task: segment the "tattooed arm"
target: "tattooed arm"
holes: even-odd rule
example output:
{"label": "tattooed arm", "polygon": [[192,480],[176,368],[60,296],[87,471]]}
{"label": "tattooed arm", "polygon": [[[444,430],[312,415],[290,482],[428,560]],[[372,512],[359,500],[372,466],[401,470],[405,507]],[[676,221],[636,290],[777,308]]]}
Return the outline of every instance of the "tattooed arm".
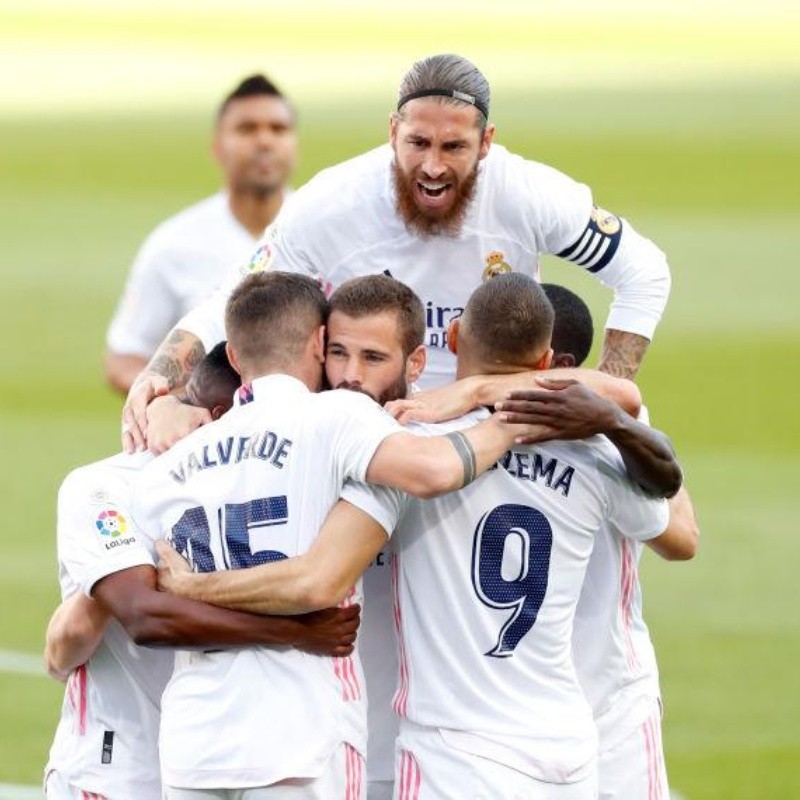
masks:
{"label": "tattooed arm", "polygon": [[610,329],[606,329],[602,353],[598,369],[614,376],[634,380],[650,342],[647,338],[633,333]]}
{"label": "tattooed arm", "polygon": [[[180,393],[192,372],[206,353],[200,340],[191,333],[178,329],[173,329],[154,355],[149,363],[139,375],[131,388],[122,412],[122,443],[125,451],[131,453],[137,450],[143,450],[147,445],[147,406],[156,398],[171,392]],[[183,421],[188,427],[187,433],[207,421],[208,411],[187,406],[182,406],[187,419]]]}

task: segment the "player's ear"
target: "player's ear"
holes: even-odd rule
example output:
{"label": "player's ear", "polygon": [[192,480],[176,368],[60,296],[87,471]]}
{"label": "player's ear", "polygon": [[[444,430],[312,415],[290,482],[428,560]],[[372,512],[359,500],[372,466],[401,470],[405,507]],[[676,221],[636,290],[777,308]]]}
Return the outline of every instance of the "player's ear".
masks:
{"label": "player's ear", "polygon": [[408,383],[413,383],[417,381],[424,370],[427,362],[427,355],[425,345],[419,345],[408,357],[406,363],[406,379]]}
{"label": "player's ear", "polygon": [[553,357],[553,351],[550,347],[542,356],[537,363],[533,367],[534,370],[546,370],[550,368]]}
{"label": "player's ear", "polygon": [[397,112],[391,112],[389,116],[389,140],[392,147],[395,148],[397,139],[397,130],[400,120]]}
{"label": "player's ear", "polygon": [[458,332],[460,324],[458,319],[454,319],[449,323],[447,331],[447,344],[450,351],[455,355],[457,355],[457,348]]}
{"label": "player's ear", "polygon": [[576,366],[576,361],[574,355],[570,353],[560,353],[554,355],[551,362],[550,368],[572,368]]}
{"label": "player's ear", "polygon": [[222,405],[215,405],[210,411],[211,417],[214,421],[220,418],[227,410],[226,406]]}
{"label": "player's ear", "polygon": [[313,345],[315,358],[319,363],[324,364],[325,360],[326,325],[321,325],[315,333]]}
{"label": "player's ear", "polygon": [[488,154],[495,131],[495,125],[490,123],[486,127],[483,134],[479,154],[479,159],[484,159]]}
{"label": "player's ear", "polygon": [[225,348],[226,352],[229,362],[235,371],[241,376],[241,369],[236,352],[229,341],[228,341]]}

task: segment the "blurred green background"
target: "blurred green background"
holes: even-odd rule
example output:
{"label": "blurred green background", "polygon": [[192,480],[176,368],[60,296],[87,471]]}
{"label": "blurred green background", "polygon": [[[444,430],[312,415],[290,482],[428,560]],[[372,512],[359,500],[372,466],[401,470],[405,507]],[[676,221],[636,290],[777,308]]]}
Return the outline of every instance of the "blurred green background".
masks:
{"label": "blurred green background", "polygon": [[[510,2],[296,3],[280,6],[262,2],[23,3],[11,1],[0,7],[0,262],[2,269],[0,424],[3,445],[0,549],[0,784],[37,784],[59,713],[61,686],[36,673],[46,620],[57,599],[53,508],[57,486],[68,469],[116,451],[120,400],[103,387],[100,366],[105,329],[136,248],[155,224],[218,186],[208,149],[212,113],[222,95],[249,71],[264,70],[299,106],[302,159],[297,186],[319,169],[383,142],[397,82],[414,58],[452,50],[472,58],[491,79],[498,142],[591,184],[598,204],[625,216],[667,251],[674,275],[672,300],[642,370],[640,383],[655,423],[670,433],[684,464],[702,526],[701,552],[690,564],[669,565],[644,557],[645,610],[659,654],[666,707],[665,737],[671,785],[687,800],[800,798],[800,696],[796,677],[800,648],[797,579],[800,555],[796,517],[800,454],[796,393],[800,385],[800,263],[800,13],[794,4],[767,1],[750,10],[721,3],[561,3]],[[568,284],[586,296],[601,327],[609,301],[609,293],[573,266],[547,261],[544,278]],[[25,796],[20,790],[0,786],[0,798]]]}

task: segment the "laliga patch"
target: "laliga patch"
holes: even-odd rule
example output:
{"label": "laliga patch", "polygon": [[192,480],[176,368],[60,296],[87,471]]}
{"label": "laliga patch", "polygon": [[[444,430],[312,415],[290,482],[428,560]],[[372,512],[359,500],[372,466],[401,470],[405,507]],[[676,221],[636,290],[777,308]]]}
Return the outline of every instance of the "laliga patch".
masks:
{"label": "laliga patch", "polygon": [[583,267],[590,272],[597,272],[603,268],[611,261],[617,250],[621,239],[623,226],[619,217],[601,208],[593,207],[588,224],[577,240],[572,244],[555,255]]}
{"label": "laliga patch", "polygon": [[132,535],[127,535],[128,525],[126,518],[116,509],[107,507],[98,513],[95,522],[98,536],[106,549],[110,550],[136,543],[136,537]]}
{"label": "laliga patch", "polygon": [[257,249],[246,266],[244,272],[249,273],[268,270],[272,263],[275,255],[274,246],[269,242],[265,242]]}
{"label": "laliga patch", "polygon": [[491,251],[485,260],[485,268],[483,272],[482,279],[484,282],[498,275],[510,273],[513,271],[510,265],[505,261],[505,257],[503,253],[499,251]]}

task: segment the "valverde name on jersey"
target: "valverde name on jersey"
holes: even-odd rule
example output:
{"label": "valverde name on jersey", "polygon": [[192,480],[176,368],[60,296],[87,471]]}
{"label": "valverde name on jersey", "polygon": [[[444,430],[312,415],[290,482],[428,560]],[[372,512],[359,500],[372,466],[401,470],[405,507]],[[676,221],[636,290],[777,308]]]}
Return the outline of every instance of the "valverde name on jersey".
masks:
{"label": "valverde name on jersey", "polygon": [[248,459],[259,459],[267,462],[277,469],[283,469],[293,444],[292,440],[282,437],[272,431],[265,430],[253,436],[226,436],[211,444],[207,444],[196,450],[191,451],[179,460],[174,468],[169,471],[169,475],[175,482],[182,484],[193,475],[201,471],[219,466],[238,463]]}

